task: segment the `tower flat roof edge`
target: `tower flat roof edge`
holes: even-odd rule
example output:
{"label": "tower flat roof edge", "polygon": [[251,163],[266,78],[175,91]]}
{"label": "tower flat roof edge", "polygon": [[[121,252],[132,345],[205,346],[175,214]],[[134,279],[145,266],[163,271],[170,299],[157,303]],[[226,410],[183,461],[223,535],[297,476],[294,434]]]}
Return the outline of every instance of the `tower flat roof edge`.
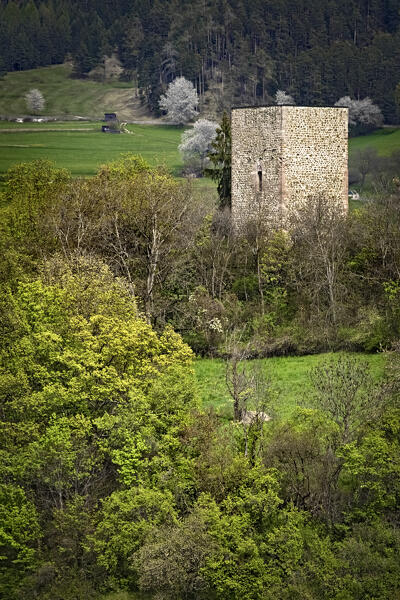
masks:
{"label": "tower flat roof edge", "polygon": [[347,107],[328,105],[319,106],[305,105],[293,105],[289,104],[275,105],[272,104],[268,105],[244,105],[232,106],[230,110],[250,109],[271,108],[283,108],[281,107],[297,109],[298,108],[311,108],[322,109],[326,108],[335,109],[342,109]]}

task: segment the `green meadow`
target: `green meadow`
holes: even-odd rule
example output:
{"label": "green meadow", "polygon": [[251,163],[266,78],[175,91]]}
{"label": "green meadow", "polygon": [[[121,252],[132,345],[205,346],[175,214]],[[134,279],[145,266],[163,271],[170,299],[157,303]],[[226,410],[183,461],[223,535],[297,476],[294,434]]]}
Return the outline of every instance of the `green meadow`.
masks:
{"label": "green meadow", "polygon": [[368,135],[364,135],[349,139],[349,151],[350,155],[357,150],[363,150],[368,147],[374,147],[378,153],[383,156],[388,156],[394,152],[400,150],[400,128],[389,127],[387,128],[379,129]]}
{"label": "green meadow", "polygon": [[25,99],[26,92],[33,88],[39,89],[44,96],[46,104],[43,114],[51,116],[82,116],[88,118],[101,118],[101,113],[128,107],[134,93],[132,82],[100,82],[87,79],[77,79],[71,78],[72,64],[66,63],[64,64],[24,71],[7,73],[0,81],[0,115],[14,116],[28,114]]}
{"label": "green meadow", "polygon": [[[297,405],[308,405],[312,391],[312,387],[309,374],[311,370],[321,364],[331,354],[319,354],[294,357],[275,357],[251,361],[259,372],[267,379],[273,401],[273,407],[277,415],[281,417],[288,417]],[[226,418],[232,418],[232,402],[227,389],[225,374],[226,370],[226,363],[219,359],[196,359],[195,364],[195,371],[197,383],[197,392],[203,408],[213,407],[217,413]],[[367,362],[371,376],[376,380],[383,376],[385,356],[383,352],[376,354],[355,354],[356,357]],[[250,360],[246,366],[251,366]]]}
{"label": "green meadow", "polygon": [[177,148],[184,128],[167,125],[129,125],[130,134],[105,134],[101,132],[101,122],[71,122],[51,123],[12,123],[0,122],[0,174],[4,174],[13,164],[38,159],[50,159],[59,167],[67,168],[75,176],[90,176],[96,173],[100,165],[116,159],[123,153],[132,153],[141,155],[152,164],[165,164],[170,171],[177,175],[182,165],[182,160]]}
{"label": "green meadow", "polygon": [[[6,172],[13,164],[38,159],[49,159],[55,162],[57,166],[66,168],[75,176],[90,176],[96,173],[100,165],[115,159],[122,153],[130,152],[141,155],[152,164],[164,164],[176,176],[182,166],[182,160],[178,150],[183,128],[169,125],[130,124],[128,128],[132,134],[102,134],[101,129],[101,122],[83,121],[68,121],[44,123],[19,123],[0,121],[0,176]],[[400,149],[400,129],[382,129],[372,134],[349,139],[350,154],[356,150],[371,146],[375,147],[380,154],[389,154]]]}

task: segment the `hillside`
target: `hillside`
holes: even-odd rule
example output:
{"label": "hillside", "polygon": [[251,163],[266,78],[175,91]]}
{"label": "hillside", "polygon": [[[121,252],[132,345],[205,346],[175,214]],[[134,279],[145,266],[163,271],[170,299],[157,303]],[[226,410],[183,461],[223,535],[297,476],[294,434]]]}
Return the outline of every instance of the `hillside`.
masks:
{"label": "hillside", "polygon": [[102,70],[105,56],[117,53],[124,76],[129,80],[135,80],[149,109],[156,113],[160,96],[171,81],[182,74],[196,86],[202,105],[212,114],[236,104],[268,104],[278,89],[291,93],[297,104],[314,105],[331,105],[345,95],[360,99],[367,96],[380,106],[388,123],[399,123],[398,98],[395,91],[400,81],[400,17],[398,0],[379,0],[359,2],[355,0],[283,0],[223,0],[201,3],[184,0],[116,0],[112,3],[101,0],[86,2],[55,0],[9,0],[0,4],[0,71],[23,71],[40,66],[62,63],[67,57],[73,60],[75,74],[85,77],[96,68]]}
{"label": "hillside", "polygon": [[349,140],[349,148],[350,156],[354,151],[363,150],[368,147],[371,147],[375,149],[379,155],[386,156],[400,150],[400,128],[389,127],[374,131],[373,133],[356,137]]}
{"label": "hillside", "polygon": [[100,119],[105,111],[116,111],[121,119],[131,121],[148,119],[150,115],[149,110],[140,105],[140,100],[135,97],[135,91],[131,82],[118,82],[106,83],[84,79],[71,78],[72,68],[71,62],[60,65],[45,67],[24,71],[7,73],[0,81],[0,115],[7,116],[16,116],[28,114],[24,96],[27,91],[33,88],[39,89],[42,93],[46,102],[44,113],[49,116],[71,117],[80,116],[92,119]]}

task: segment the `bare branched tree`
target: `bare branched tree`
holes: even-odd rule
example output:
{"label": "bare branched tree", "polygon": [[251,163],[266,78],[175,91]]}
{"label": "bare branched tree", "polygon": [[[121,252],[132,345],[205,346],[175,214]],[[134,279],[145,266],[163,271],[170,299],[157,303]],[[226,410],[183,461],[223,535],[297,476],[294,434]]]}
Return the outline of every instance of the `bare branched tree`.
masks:
{"label": "bare branched tree", "polygon": [[356,438],[360,429],[370,422],[376,420],[380,415],[382,404],[382,395],[380,386],[374,385],[372,381],[367,363],[357,358],[339,355],[328,359],[311,371],[310,376],[315,390],[314,401],[316,407],[326,412],[329,416],[339,427],[341,435],[341,443],[347,443]]}
{"label": "bare branched tree", "polygon": [[234,420],[241,423],[244,437],[244,455],[254,462],[256,452],[257,442],[262,438],[263,424],[271,419],[272,407],[272,392],[270,383],[259,363],[247,362],[249,355],[249,348],[242,345],[240,333],[234,332],[230,337],[227,343],[227,349],[229,356],[226,362],[225,378],[228,391],[233,401]]}
{"label": "bare branched tree", "polygon": [[312,198],[292,216],[290,227],[294,250],[293,257],[295,284],[308,307],[312,308],[319,320],[323,319],[327,324],[336,327],[339,320],[339,313],[343,310],[349,289],[349,281],[345,271],[346,263],[344,259],[346,252],[346,215],[342,206],[334,204],[331,200],[324,197],[319,196]]}

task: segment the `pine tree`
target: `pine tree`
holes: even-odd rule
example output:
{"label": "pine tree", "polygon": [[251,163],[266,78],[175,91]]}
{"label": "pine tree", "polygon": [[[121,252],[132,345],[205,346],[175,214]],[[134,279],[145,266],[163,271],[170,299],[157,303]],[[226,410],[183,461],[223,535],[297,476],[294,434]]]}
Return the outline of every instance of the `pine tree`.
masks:
{"label": "pine tree", "polygon": [[217,182],[217,189],[219,197],[219,202],[220,208],[230,207],[231,203],[231,124],[228,115],[224,112],[220,126],[217,130],[216,140],[212,143],[212,149],[208,157],[213,166],[204,172]]}

